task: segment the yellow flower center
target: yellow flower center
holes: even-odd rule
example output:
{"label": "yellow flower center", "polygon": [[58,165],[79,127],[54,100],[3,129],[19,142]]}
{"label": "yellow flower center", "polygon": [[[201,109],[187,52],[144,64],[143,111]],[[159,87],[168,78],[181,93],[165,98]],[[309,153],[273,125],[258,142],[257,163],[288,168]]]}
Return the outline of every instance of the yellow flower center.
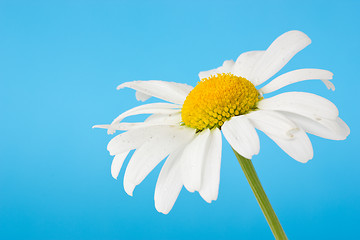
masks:
{"label": "yellow flower center", "polygon": [[221,127],[227,119],[228,120],[234,116],[245,114],[256,108],[256,103],[260,100],[260,96],[254,85],[249,81],[242,77],[238,77],[230,73],[216,74],[218,75],[202,79],[192,91],[190,92],[185,101],[182,108],[182,120],[185,125],[200,131],[207,128]]}

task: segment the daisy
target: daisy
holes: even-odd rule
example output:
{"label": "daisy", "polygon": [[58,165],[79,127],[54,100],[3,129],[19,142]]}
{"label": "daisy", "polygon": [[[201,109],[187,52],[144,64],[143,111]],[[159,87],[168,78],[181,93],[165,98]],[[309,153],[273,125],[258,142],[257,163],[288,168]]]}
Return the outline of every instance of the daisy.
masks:
{"label": "daisy", "polygon": [[[198,73],[200,80],[194,88],[186,84],[154,80],[125,82],[116,89],[129,88],[136,90],[136,98],[144,102],[152,96],[167,102],[145,104],[131,109],[121,114],[109,125],[98,125],[93,127],[106,128],[111,135],[118,130],[124,132],[111,139],[107,148],[114,157],[111,168],[111,174],[116,179],[124,161],[131,150],[135,150],[127,166],[123,182],[126,193],[132,195],[135,188],[162,160],[166,158],[157,181],[155,191],[155,208],[166,215],[172,208],[183,186],[190,192],[198,191],[203,199],[209,203],[217,199],[219,186],[222,144],[222,134],[239,156],[248,159],[259,153],[260,147],[257,129],[263,132],[291,157],[300,162],[304,163],[313,158],[313,148],[306,133],[333,140],[343,140],[349,135],[350,131],[347,125],[338,117],[339,113],[335,105],[327,99],[314,94],[302,92],[287,92],[271,97],[265,95],[297,82],[318,79],[324,82],[327,88],[334,90],[334,86],[330,81],[333,75],[330,71],[318,69],[300,69],[282,74],[260,88],[255,88],[264,83],[274,75],[297,53],[311,43],[310,37],[299,31],[289,31],[279,37],[264,51],[252,51],[241,54],[236,61],[230,60],[224,62],[222,66],[215,69]],[[132,123],[122,121],[127,117],[140,114],[151,114],[145,121]]]}

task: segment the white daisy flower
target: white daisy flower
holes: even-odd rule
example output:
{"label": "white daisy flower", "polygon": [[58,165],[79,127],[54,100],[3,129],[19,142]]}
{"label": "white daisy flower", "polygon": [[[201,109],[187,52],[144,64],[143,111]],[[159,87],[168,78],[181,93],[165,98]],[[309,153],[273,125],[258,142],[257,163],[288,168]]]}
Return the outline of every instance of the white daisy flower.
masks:
{"label": "white daisy flower", "polygon": [[[343,140],[350,134],[349,127],[338,117],[339,113],[335,105],[327,99],[314,94],[302,92],[288,92],[267,98],[266,95],[292,83],[308,80],[319,79],[330,89],[334,90],[334,86],[330,81],[333,75],[330,71],[318,69],[299,69],[280,75],[259,89],[255,88],[264,83],[280,70],[293,56],[311,43],[310,37],[299,31],[290,31],[278,37],[265,51],[252,51],[241,54],[236,61],[230,60],[224,62],[222,66],[215,69],[199,73],[200,82],[194,87],[184,84],[154,80],[125,82],[116,89],[129,88],[136,90],[136,98],[142,102],[153,96],[170,103],[154,103],[141,105],[122,113],[109,125],[98,125],[93,127],[107,128],[110,135],[117,130],[125,131],[112,139],[107,146],[110,154],[115,156],[111,168],[111,174],[116,180],[124,160],[132,149],[136,149],[126,169],[123,183],[127,194],[132,195],[135,187],[167,156],[158,178],[155,190],[155,208],[166,215],[172,208],[183,186],[190,192],[198,191],[204,200],[210,202],[217,199],[219,186],[222,144],[221,131],[234,150],[246,158],[251,159],[253,155],[258,154],[260,149],[259,139],[255,129],[262,131],[290,156],[300,162],[305,163],[313,157],[313,149],[306,132],[328,139]],[[124,118],[139,114],[152,114],[144,122],[132,123],[123,122]]]}

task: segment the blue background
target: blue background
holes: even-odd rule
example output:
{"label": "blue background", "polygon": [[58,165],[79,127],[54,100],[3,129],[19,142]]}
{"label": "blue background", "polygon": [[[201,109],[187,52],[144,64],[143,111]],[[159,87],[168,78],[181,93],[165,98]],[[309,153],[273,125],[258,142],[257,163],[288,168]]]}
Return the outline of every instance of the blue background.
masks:
{"label": "blue background", "polygon": [[110,176],[111,158],[105,147],[112,136],[107,135],[105,130],[91,129],[92,125],[109,123],[120,113],[139,104],[135,99],[134,91],[127,89],[116,92],[115,87],[125,81],[158,79],[196,85],[198,72],[220,66],[224,60],[234,59],[244,51],[266,49],[273,40],[284,32],[295,29],[305,32],[314,42],[293,59],[280,73],[307,67],[328,69],[334,73],[335,92],[328,91],[320,81],[309,81],[288,86],[278,92],[297,90],[312,92],[328,98],[338,106],[341,116],[352,129],[347,141],[333,141],[311,136],[315,152],[314,159],[306,164],[298,163],[283,152],[270,140],[260,132],[261,152],[253,161],[265,189],[289,239],[360,239],[358,227],[360,214],[359,199],[360,170],[359,147],[359,46],[360,38],[359,1],[202,1],[80,1],[8,1],[0,0],[0,239],[272,239],[272,234],[228,143],[224,142],[222,161],[220,191],[218,200],[209,205],[196,193],[189,193],[183,189],[171,213],[165,216],[155,210],[153,199],[155,185],[161,163],[136,190],[133,197],[127,196],[122,187],[123,168],[117,181]]}

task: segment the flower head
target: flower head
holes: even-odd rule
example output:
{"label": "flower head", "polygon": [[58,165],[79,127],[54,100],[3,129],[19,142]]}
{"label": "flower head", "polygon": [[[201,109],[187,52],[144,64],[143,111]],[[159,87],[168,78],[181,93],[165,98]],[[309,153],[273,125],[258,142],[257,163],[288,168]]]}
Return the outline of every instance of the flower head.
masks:
{"label": "flower head", "polygon": [[211,128],[221,127],[226,121],[235,116],[242,115],[256,109],[256,104],[260,99],[260,95],[253,84],[245,78],[236,76],[230,73],[221,73],[202,79],[194,89],[187,96],[181,110],[182,120],[186,126],[202,131],[206,128]]}
{"label": "flower head", "polygon": [[[107,128],[110,135],[118,130],[124,131],[109,142],[108,149],[114,157],[111,169],[112,177],[117,178],[123,162],[131,150],[136,149],[127,166],[124,178],[124,189],[131,196],[134,189],[161,161],[167,157],[159,176],[155,190],[155,205],[157,210],[167,214],[173,206],[183,186],[191,192],[198,191],[207,203],[217,199],[219,186],[222,140],[221,131],[234,150],[243,156],[250,159],[261,150],[256,129],[262,131],[290,156],[296,160],[305,163],[313,157],[312,145],[306,133],[313,134],[327,139],[344,140],[350,132],[348,126],[338,117],[339,113],[335,105],[326,99],[314,94],[302,92],[286,92],[269,98],[265,95],[290,84],[302,81],[316,79],[323,81],[328,88],[334,90],[334,85],[329,81],[334,74],[326,70],[316,69],[299,69],[278,76],[260,89],[255,88],[269,79],[275,74],[298,52],[310,44],[311,40],[301,31],[290,31],[277,38],[266,51],[252,51],[241,54],[235,62],[233,60],[225,61],[221,67],[199,73],[200,80],[195,88],[185,84],[160,81],[134,81],[121,84],[118,89],[126,87],[136,90],[136,98],[142,101],[155,97],[169,102],[146,104],[131,109],[121,114],[109,125],[98,125],[94,127]],[[144,122],[132,123],[122,122],[125,117],[139,114],[151,114]]]}

